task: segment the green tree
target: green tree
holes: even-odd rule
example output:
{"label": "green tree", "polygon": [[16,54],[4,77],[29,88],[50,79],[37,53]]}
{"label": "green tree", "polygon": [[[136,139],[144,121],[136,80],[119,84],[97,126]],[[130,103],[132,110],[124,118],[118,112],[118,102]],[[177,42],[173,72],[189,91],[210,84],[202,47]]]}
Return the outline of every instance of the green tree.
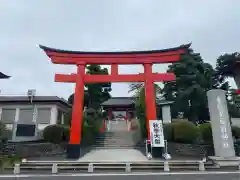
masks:
{"label": "green tree", "polygon": [[[89,101],[89,97],[90,98],[88,93],[87,90],[84,90],[84,106],[88,106]],[[73,105],[74,101],[74,94],[73,94],[69,96],[68,101],[69,104]]]}
{"label": "green tree", "polygon": [[[136,106],[136,114],[139,119],[141,129],[142,137],[145,138],[147,137],[147,128],[146,119],[147,121],[146,115],[146,111],[145,94],[145,90],[144,83],[133,83],[129,85],[130,89],[129,91],[132,92],[134,92],[134,96],[136,97],[135,108]],[[154,84],[155,90],[155,101],[157,98],[157,94],[158,96],[161,89],[157,84]]]}
{"label": "green tree", "polygon": [[[111,92],[111,83],[92,83],[90,84],[86,84],[85,86],[89,95],[89,102],[88,106],[89,108],[98,109],[100,108],[100,104],[110,98],[111,96],[109,92]],[[89,65],[85,68],[87,69],[87,74],[97,75],[98,74],[103,74],[107,75],[108,73],[108,72],[107,68],[101,68],[101,66],[99,65]]]}
{"label": "green tree", "polygon": [[202,58],[199,53],[195,53],[192,49],[188,49],[188,50],[185,54],[181,56],[180,61],[169,66],[167,72],[173,72],[176,76],[176,80],[164,83],[163,95],[167,100],[174,101],[172,108],[173,117],[177,116],[178,112],[184,112],[184,117],[195,123],[199,120],[205,120],[209,119],[209,115],[207,105],[207,101],[206,92],[211,89],[219,87],[219,82],[215,71],[211,65],[207,63],[204,63]]}
{"label": "green tree", "polygon": [[146,115],[146,111],[145,94],[145,89],[143,85],[141,88],[137,90],[135,95],[136,97],[136,101],[135,105],[136,109],[136,114],[139,119],[140,125],[142,136],[144,138],[148,137],[147,136],[147,132]]}
{"label": "green tree", "polygon": [[[99,114],[98,113],[101,106],[101,103],[105,101],[111,97],[110,93],[111,91],[111,83],[88,83],[90,84],[85,84],[84,97],[84,106],[87,107],[86,116],[88,116],[83,118],[86,119],[88,123],[93,124],[92,120],[98,120],[98,119],[94,117],[98,117],[101,118]],[[103,68],[99,65],[88,65],[86,68],[86,73],[92,75],[103,74],[107,75],[108,74],[108,70],[105,68]],[[72,111],[69,111],[66,116],[65,120],[65,124],[70,124],[71,120]],[[73,104],[74,102],[74,94],[71,94],[68,99],[68,103]],[[93,116],[91,112],[96,112],[95,116],[94,114]]]}
{"label": "green tree", "polygon": [[235,66],[238,61],[239,63],[240,57],[240,53],[236,52],[235,52],[231,54],[226,54],[222,55],[217,58],[216,66],[216,70],[220,78],[221,78],[225,79],[229,77],[233,77],[235,76],[234,67]]}
{"label": "green tree", "polygon": [[[240,54],[239,52],[235,52],[230,54],[228,53],[227,53],[218,57],[217,59],[216,66],[216,71],[218,79],[222,82],[223,85],[221,86],[227,86],[228,84],[227,78],[231,78],[236,76],[236,70],[235,68],[240,59]],[[237,90],[232,88],[230,89],[225,88],[226,91],[227,89],[228,108],[230,116],[235,117],[240,117],[240,113],[239,109],[236,105],[235,101],[237,96],[236,91]]]}
{"label": "green tree", "polygon": [[[88,107],[86,108],[91,108],[96,109],[96,110],[100,108],[101,103],[105,101],[111,97],[110,93],[112,89],[111,88],[111,83],[88,83],[90,84],[85,84],[84,97],[84,106]],[[88,65],[86,68],[87,71],[85,72],[88,74],[95,75],[99,74],[103,74],[107,75],[108,73],[108,72],[107,68],[103,68],[99,65]],[[74,94],[73,94],[69,96],[68,101],[71,104],[73,104],[74,98]]]}

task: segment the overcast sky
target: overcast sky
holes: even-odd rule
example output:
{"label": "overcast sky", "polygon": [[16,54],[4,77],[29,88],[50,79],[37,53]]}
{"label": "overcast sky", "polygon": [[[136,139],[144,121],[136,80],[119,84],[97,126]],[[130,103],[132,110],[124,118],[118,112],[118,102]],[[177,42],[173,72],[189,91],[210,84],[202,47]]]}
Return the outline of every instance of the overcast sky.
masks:
{"label": "overcast sky", "polygon": [[[8,80],[1,80],[0,90],[2,94],[6,94],[25,95],[28,89],[37,89],[37,95],[55,95],[66,98],[73,92],[73,84],[61,83],[54,82],[54,73],[74,73],[76,69],[75,67],[51,64],[50,59],[35,44],[40,44],[61,49],[89,51],[111,51],[134,50],[148,50],[168,48],[192,42],[192,48],[201,54],[205,61],[210,63],[215,66],[215,62],[217,57],[225,52],[230,52],[240,51],[240,0],[194,0],[0,0],[0,48],[1,58],[0,71],[13,77]],[[128,96],[128,84],[124,83],[112,84],[112,96]],[[120,66],[120,73],[135,73],[144,71],[141,66]],[[154,72],[165,72],[167,65],[154,65]]]}

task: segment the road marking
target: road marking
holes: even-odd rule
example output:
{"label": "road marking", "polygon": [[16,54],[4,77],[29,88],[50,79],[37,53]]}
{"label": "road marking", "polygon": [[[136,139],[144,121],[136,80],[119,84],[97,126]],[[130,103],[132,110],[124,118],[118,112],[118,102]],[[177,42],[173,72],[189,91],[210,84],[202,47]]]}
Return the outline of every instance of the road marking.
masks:
{"label": "road marking", "polygon": [[58,177],[77,177],[96,176],[156,176],[163,175],[161,176],[168,175],[206,175],[231,174],[240,174],[240,171],[231,172],[223,171],[219,171],[214,172],[214,171],[209,172],[205,171],[207,172],[170,172],[152,173],[143,173],[145,172],[139,173],[107,173],[109,174],[95,173],[77,174],[35,174],[9,175],[0,175],[0,179],[2,177],[6,178],[19,177]]}

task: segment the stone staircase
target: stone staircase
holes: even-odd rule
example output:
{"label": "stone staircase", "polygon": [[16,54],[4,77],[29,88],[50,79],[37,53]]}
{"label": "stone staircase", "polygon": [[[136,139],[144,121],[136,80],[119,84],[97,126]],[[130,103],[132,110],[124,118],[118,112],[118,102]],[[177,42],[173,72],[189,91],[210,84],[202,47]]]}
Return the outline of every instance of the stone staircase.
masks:
{"label": "stone staircase", "polygon": [[122,149],[135,148],[136,144],[138,143],[137,132],[138,131],[128,131],[127,125],[126,121],[120,121],[118,122],[114,122],[110,124],[110,128],[109,131],[104,133],[103,136],[99,136],[96,140],[96,143],[95,148],[106,149],[112,148],[115,149]]}
{"label": "stone staircase", "polygon": [[128,126],[126,121],[109,121],[109,130],[107,131],[112,132],[127,132],[128,130]]}
{"label": "stone staircase", "polygon": [[105,132],[104,135],[97,138],[95,147],[104,148],[116,148],[114,149],[123,148],[133,148],[136,144],[133,139],[133,133],[135,132]]}

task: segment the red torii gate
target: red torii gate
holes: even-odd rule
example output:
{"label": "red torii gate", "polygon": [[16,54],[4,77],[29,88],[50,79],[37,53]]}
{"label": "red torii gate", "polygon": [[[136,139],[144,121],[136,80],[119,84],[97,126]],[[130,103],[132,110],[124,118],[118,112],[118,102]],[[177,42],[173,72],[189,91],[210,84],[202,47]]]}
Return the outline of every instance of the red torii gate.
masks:
{"label": "red torii gate", "polygon": [[[154,82],[167,81],[171,81],[175,80],[175,75],[172,73],[152,73],[152,64],[167,63],[173,63],[179,60],[181,55],[190,47],[190,44],[168,49],[148,51],[115,52],[92,52],[70,51],[55,49],[40,45],[40,48],[43,49],[54,64],[68,64],[77,65],[77,74],[55,74],[55,82],[63,82],[76,83],[71,125],[69,145],[67,149],[67,154],[68,158],[78,158],[80,155],[80,148],[82,124],[84,89],[84,84],[87,83],[121,82],[145,82],[145,88],[146,110],[147,119],[148,139],[150,139],[149,120],[155,120],[156,118],[155,92],[154,91]],[[85,68],[87,64],[100,64],[111,65],[111,75],[93,75],[85,74]],[[124,74],[122,75],[118,74],[118,64],[144,64],[144,74]]]}

